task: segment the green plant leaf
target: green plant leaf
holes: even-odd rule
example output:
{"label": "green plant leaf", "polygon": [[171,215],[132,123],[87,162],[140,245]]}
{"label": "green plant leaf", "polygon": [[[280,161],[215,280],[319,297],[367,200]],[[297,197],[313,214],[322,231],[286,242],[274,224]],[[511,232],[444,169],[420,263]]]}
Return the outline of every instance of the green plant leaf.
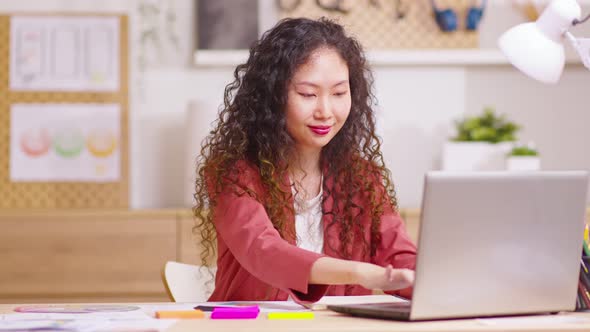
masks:
{"label": "green plant leaf", "polygon": [[528,146],[517,146],[513,148],[509,154],[511,156],[536,156],[539,154],[538,153],[535,149],[527,147]]}
{"label": "green plant leaf", "polygon": [[494,108],[486,107],[480,116],[475,116],[465,117],[461,120],[455,121],[455,126],[458,134],[451,140],[458,141],[480,141],[493,143],[509,141],[516,141],[516,133],[520,130],[520,126],[510,121],[508,121],[504,115],[499,116],[495,114]]}

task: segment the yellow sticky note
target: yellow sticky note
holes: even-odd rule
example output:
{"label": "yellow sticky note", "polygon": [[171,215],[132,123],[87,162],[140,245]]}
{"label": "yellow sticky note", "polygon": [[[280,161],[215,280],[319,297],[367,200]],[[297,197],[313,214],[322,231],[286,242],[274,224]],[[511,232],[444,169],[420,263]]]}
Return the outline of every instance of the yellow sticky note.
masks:
{"label": "yellow sticky note", "polygon": [[589,238],[589,228],[587,223],[585,226],[584,237],[584,241],[585,239],[586,243],[590,243]]}
{"label": "yellow sticky note", "polygon": [[269,320],[307,320],[314,319],[314,313],[310,311],[308,312],[274,312],[268,313],[267,317],[268,317]]}

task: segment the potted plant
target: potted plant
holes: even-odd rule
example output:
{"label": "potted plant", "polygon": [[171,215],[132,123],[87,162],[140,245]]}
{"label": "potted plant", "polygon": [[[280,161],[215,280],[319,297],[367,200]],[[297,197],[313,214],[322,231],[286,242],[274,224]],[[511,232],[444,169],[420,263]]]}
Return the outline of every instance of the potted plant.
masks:
{"label": "potted plant", "polygon": [[540,169],[540,158],[537,150],[531,142],[527,145],[517,145],[512,148],[506,159],[506,165],[508,170],[515,171],[534,171]]}
{"label": "potted plant", "polygon": [[445,143],[443,149],[442,170],[468,171],[479,170],[500,170],[505,169],[505,156],[510,150],[516,138],[516,134],[520,127],[513,122],[507,120],[504,115],[497,115],[492,107],[486,107],[481,115],[475,116],[469,116],[455,122],[456,135],[452,137],[450,141]]}

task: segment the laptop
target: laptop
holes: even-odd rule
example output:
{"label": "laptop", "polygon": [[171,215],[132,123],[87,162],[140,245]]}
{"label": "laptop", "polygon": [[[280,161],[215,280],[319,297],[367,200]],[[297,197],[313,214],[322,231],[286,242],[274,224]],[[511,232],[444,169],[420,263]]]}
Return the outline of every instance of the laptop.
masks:
{"label": "laptop", "polygon": [[588,173],[584,171],[542,171],[538,172],[472,172],[468,173],[428,172],[425,177],[414,289],[412,302],[344,305],[330,305],[327,309],[358,316],[402,320],[423,320],[499,316],[570,311],[575,309],[581,256],[588,184]]}

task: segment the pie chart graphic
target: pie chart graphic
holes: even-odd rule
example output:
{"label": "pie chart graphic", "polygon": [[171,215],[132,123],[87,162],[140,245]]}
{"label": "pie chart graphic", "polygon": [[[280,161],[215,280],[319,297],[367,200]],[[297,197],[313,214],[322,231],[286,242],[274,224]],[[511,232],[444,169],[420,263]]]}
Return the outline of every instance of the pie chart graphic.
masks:
{"label": "pie chart graphic", "polygon": [[38,157],[43,155],[47,153],[51,146],[51,139],[47,129],[30,129],[22,133],[20,140],[20,145],[21,149],[27,156],[32,157]]}
{"label": "pie chart graphic", "polygon": [[117,147],[117,138],[110,131],[102,130],[93,130],[89,135],[86,142],[87,148],[91,155],[100,158],[106,158],[112,155],[115,151]]}
{"label": "pie chart graphic", "polygon": [[55,134],[54,139],[54,149],[56,153],[60,156],[64,158],[74,158],[78,156],[82,151],[84,147],[84,137],[81,131],[77,129],[62,129]]}

